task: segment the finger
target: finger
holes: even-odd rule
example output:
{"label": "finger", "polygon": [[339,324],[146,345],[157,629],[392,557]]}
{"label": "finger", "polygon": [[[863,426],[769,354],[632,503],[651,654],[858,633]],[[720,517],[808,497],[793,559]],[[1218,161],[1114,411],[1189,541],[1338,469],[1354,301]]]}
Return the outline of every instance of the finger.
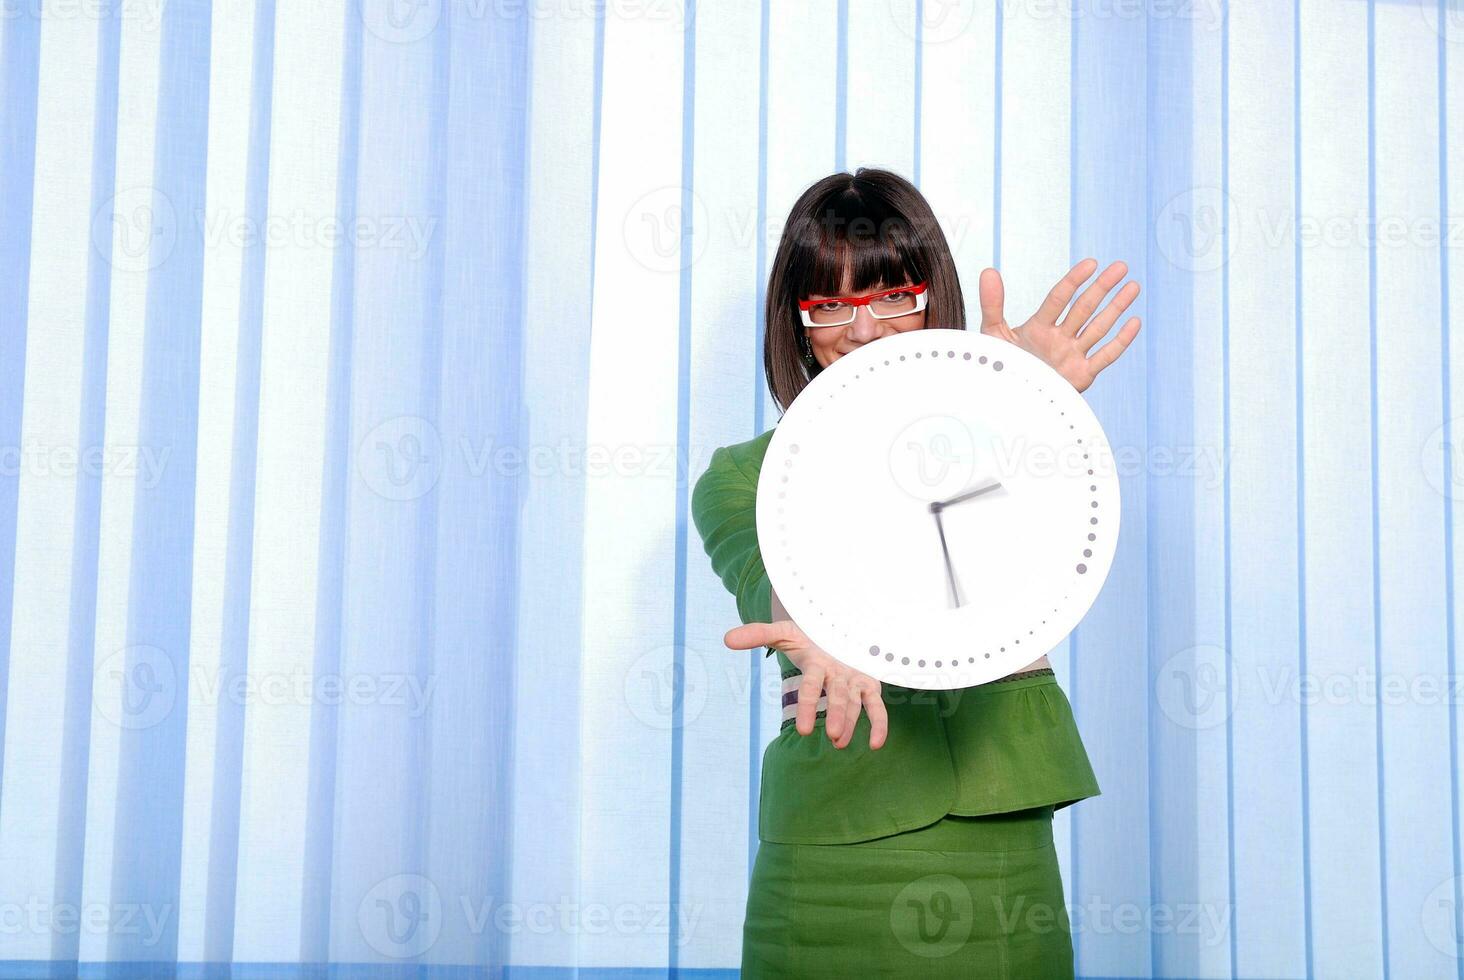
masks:
{"label": "finger", "polygon": [[1004,289],[1000,274],[995,268],[987,268],[981,273],[978,283],[978,298],[982,316],[981,329],[983,333],[990,332],[1005,322],[1003,310],[1004,302]]}
{"label": "finger", "polygon": [[838,744],[840,736],[844,734],[847,708],[850,700],[847,682],[840,676],[832,676],[826,679],[825,688],[827,698],[825,722],[825,731],[831,742]]}
{"label": "finger", "polygon": [[1082,329],[1077,338],[1079,347],[1085,354],[1103,338],[1122,313],[1127,310],[1141,290],[1137,281],[1130,281],[1121,288],[1110,303]]}
{"label": "finger", "polygon": [[1106,268],[1091,285],[1080,294],[1058,326],[1070,336],[1075,336],[1086,322],[1103,298],[1127,273],[1127,265],[1121,261],[1115,261]]}
{"label": "finger", "polygon": [[1113,363],[1128,347],[1140,329],[1140,319],[1136,316],[1129,319],[1114,338],[1099,348],[1087,361],[1093,377]]}
{"label": "finger", "polygon": [[1086,258],[1073,267],[1051,289],[1040,306],[1034,318],[1044,323],[1055,324],[1079,286],[1089,278],[1098,265],[1096,259]]}
{"label": "finger", "polygon": [[771,623],[756,622],[744,624],[729,630],[724,636],[724,644],[732,649],[756,649],[764,647],[772,647],[776,649],[784,649],[793,638],[789,629],[790,621],[779,621]]}
{"label": "finger", "polygon": [[879,683],[875,682],[864,687],[861,692],[866,711],[870,720],[870,749],[879,749],[886,741],[888,729],[888,721],[886,709],[883,703]]}
{"label": "finger", "polygon": [[842,737],[835,743],[835,747],[841,749],[846,747],[852,740],[857,730],[857,724],[861,715],[862,701],[862,684],[855,682],[846,685],[851,695],[848,701],[846,714],[843,720]]}
{"label": "finger", "polygon": [[795,726],[800,735],[808,735],[813,732],[820,700],[823,696],[823,682],[826,674],[822,668],[814,666],[803,674],[803,678],[799,685]]}

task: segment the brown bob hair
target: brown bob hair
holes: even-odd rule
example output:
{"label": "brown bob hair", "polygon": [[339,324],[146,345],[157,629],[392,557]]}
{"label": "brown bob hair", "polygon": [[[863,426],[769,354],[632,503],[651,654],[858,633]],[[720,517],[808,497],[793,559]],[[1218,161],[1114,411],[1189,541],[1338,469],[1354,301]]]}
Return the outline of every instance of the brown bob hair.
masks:
{"label": "brown bob hair", "polygon": [[852,175],[844,171],[823,178],[807,189],[791,207],[771,269],[765,307],[764,367],[770,393],[782,412],[822,368],[805,352],[807,340],[796,302],[813,294],[830,296],[871,291],[906,281],[928,281],[926,327],[965,329],[965,304],[954,261],[944,235],[926,199],[911,182],[889,170],[861,166]]}

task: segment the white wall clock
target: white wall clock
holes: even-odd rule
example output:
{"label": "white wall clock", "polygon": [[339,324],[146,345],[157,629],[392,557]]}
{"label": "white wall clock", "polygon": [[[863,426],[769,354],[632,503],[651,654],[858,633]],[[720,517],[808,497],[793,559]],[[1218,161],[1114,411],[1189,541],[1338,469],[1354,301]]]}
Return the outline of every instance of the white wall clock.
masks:
{"label": "white wall clock", "polygon": [[880,680],[910,688],[951,689],[986,683],[1026,666],[1065,638],[1093,604],[1111,567],[1119,529],[1119,482],[1103,428],[1081,394],[1043,361],[1006,341],[973,331],[929,328],[889,335],[839,358],[802,390],[775,427],[762,465],[755,504],[759,546],[770,581],[793,621],[828,654]]}

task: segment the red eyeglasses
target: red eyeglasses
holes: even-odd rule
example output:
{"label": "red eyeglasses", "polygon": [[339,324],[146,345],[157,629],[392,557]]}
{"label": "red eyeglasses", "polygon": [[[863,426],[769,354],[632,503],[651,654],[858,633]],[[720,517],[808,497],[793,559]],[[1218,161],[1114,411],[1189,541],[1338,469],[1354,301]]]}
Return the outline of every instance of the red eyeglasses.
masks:
{"label": "red eyeglasses", "polygon": [[837,297],[815,300],[800,300],[798,304],[803,324],[807,327],[818,327],[842,325],[854,321],[857,306],[868,305],[871,316],[880,319],[894,318],[919,312],[927,307],[927,281],[922,281],[913,285],[905,285],[860,296]]}

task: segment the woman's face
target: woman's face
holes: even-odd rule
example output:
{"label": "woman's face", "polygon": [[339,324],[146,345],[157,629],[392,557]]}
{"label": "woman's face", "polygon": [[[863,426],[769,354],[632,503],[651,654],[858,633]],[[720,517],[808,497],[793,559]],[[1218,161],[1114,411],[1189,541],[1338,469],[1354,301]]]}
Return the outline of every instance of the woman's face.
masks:
{"label": "woman's face", "polygon": [[[895,333],[921,329],[925,326],[926,309],[903,316],[882,319],[872,316],[869,304],[855,306],[855,318],[851,322],[836,326],[804,327],[814,356],[822,368],[829,366],[833,361],[867,343]],[[853,292],[846,274],[839,296],[860,296],[904,285],[915,285],[909,280],[879,285],[869,290],[857,293]],[[815,293],[803,298],[811,300],[830,299],[835,297]]]}

